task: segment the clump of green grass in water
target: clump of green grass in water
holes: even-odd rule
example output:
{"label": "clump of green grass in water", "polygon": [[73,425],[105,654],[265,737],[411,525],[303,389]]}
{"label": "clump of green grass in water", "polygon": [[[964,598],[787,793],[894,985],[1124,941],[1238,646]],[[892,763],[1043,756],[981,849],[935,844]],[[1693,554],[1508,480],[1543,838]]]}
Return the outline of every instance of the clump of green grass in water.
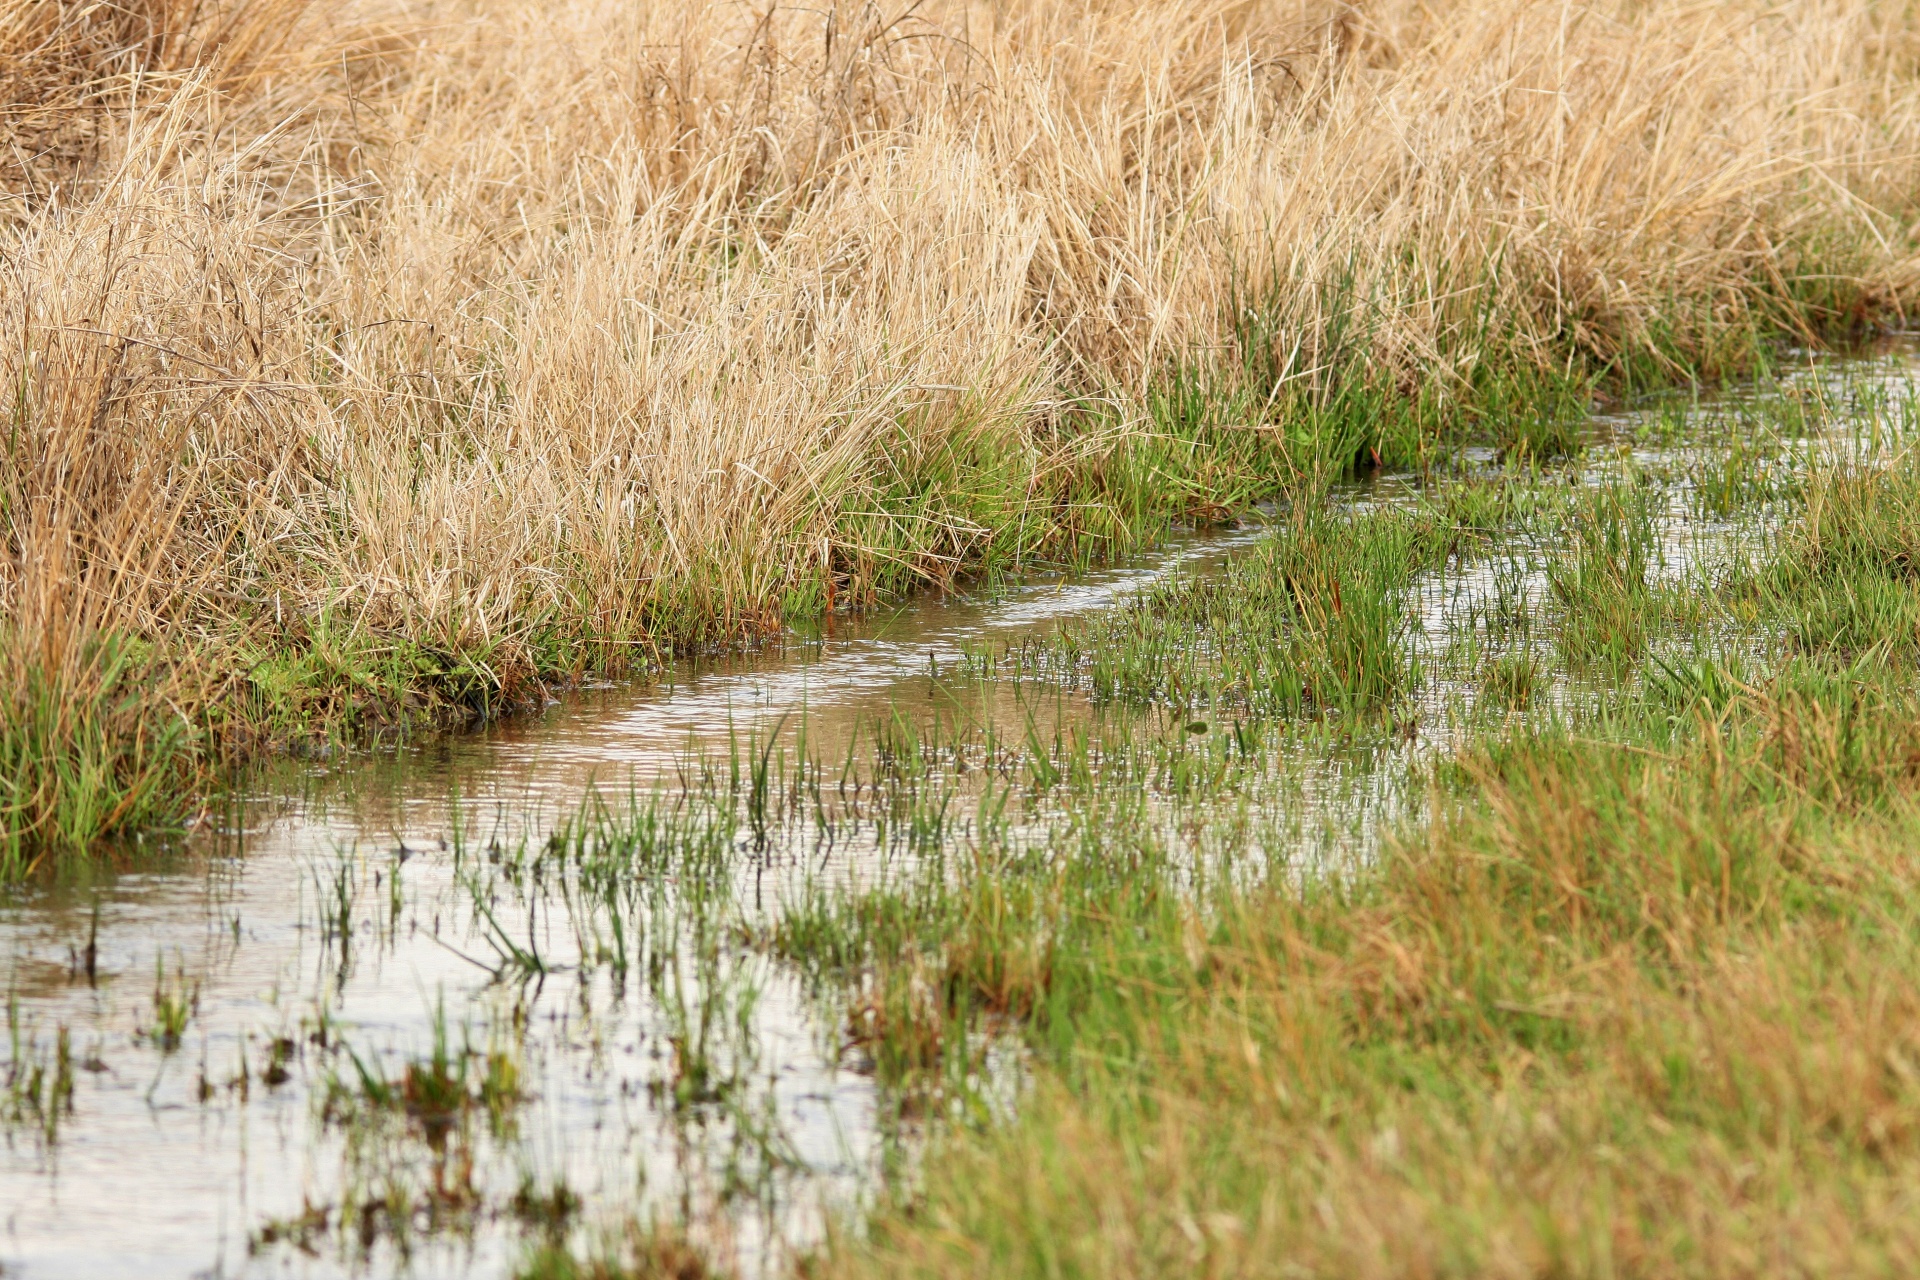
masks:
{"label": "clump of green grass in water", "polygon": [[[404,1255],[417,1234],[449,1230],[469,1231],[482,1213],[492,1211],[524,1217],[538,1209],[527,1186],[511,1199],[490,1203],[475,1176],[475,1118],[485,1116],[491,1133],[503,1139],[514,1136],[517,1109],[524,1100],[518,1059],[507,1049],[478,1050],[469,1039],[455,1045],[442,1008],[435,1010],[433,1043],[426,1054],[406,1061],[397,1077],[388,1075],[378,1060],[365,1058],[336,1038],[328,1049],[345,1060],[346,1070],[329,1069],[317,1101],[318,1118],[344,1137],[345,1177],[339,1202],[310,1205],[297,1217],[267,1221],[249,1238],[252,1252],[286,1244],[310,1254],[329,1241],[340,1243],[349,1255],[365,1264],[377,1242],[388,1239]],[[556,1187],[543,1205],[549,1215],[565,1207],[565,1189]]]}
{"label": "clump of green grass in water", "polygon": [[867,1056],[877,1079],[894,1090],[943,1092],[964,1099],[968,1076],[979,1069],[979,1043],[968,1034],[982,1022],[1033,1021],[1056,995],[1059,949],[1075,946],[1073,905],[1096,865],[1026,862],[1005,849],[1006,828],[991,828],[974,833],[985,844],[970,866],[952,877],[936,874],[852,895],[812,894],[787,909],[774,926],[769,949],[801,970],[816,989],[844,989],[846,1044]]}
{"label": "clump of green grass in water", "polygon": [[1764,616],[1780,622],[1794,647],[1803,652],[1857,655],[1882,645],[1904,654],[1920,647],[1920,499],[1920,456],[1906,450],[1883,464],[1845,462],[1819,470],[1808,480],[1803,512],[1788,525],[1773,554],[1749,575],[1748,585]]}
{"label": "clump of green grass in water", "polygon": [[558,1179],[543,1188],[531,1175],[526,1175],[509,1202],[509,1212],[524,1226],[538,1231],[549,1240],[562,1240],[567,1229],[581,1211],[584,1201],[563,1179]]}
{"label": "clump of green grass in water", "polygon": [[1601,486],[1580,490],[1564,525],[1565,550],[1549,564],[1549,589],[1563,611],[1557,643],[1570,666],[1602,665],[1617,677],[1632,671],[1675,602],[1648,577],[1659,557],[1659,516],[1664,497],[1660,490],[1640,477],[1629,476]]}
{"label": "clump of green grass in water", "polygon": [[402,1116],[421,1131],[435,1148],[444,1144],[448,1135],[476,1112],[485,1115],[497,1131],[504,1131],[523,1097],[518,1060],[504,1049],[480,1050],[467,1043],[455,1047],[449,1033],[443,1006],[435,1012],[433,1045],[426,1056],[406,1062],[398,1079],[388,1077],[376,1061],[370,1062],[343,1044],[338,1047],[352,1066],[352,1075],[330,1074],[321,1106],[323,1119],[330,1123],[348,1125],[380,1113]]}
{"label": "clump of green grass in water", "polygon": [[183,970],[176,969],[170,982],[163,957],[157,955],[150,1018],[141,1035],[164,1053],[170,1053],[179,1048],[184,1039],[187,1026],[198,1011],[199,999],[199,984],[189,979]]}
{"label": "clump of green grass in water", "polygon": [[1352,712],[1384,703],[1411,686],[1418,677],[1409,641],[1414,622],[1406,595],[1414,574],[1444,556],[1454,534],[1417,514],[1390,509],[1338,513],[1316,503],[1301,506],[1256,547],[1209,578],[1180,578],[1157,587],[1108,618],[1061,632],[1044,648],[1010,655],[1015,666],[1062,673],[1100,698],[1269,713],[1304,710]]}
{"label": "clump of green grass in water", "polygon": [[1208,804],[1249,781],[1252,764],[1235,733],[1194,735],[1183,721],[1153,754],[1141,750],[1131,713],[1103,730],[1025,748],[1049,752],[1047,804],[1062,804],[1045,840],[1035,844],[1005,800],[1019,784],[996,796],[989,787],[961,838],[965,851],[927,858],[891,882],[854,892],[816,887],[785,907],[764,942],[770,952],[797,968],[809,989],[840,1014],[846,1046],[859,1051],[893,1103],[903,1110],[986,1116],[992,1088],[987,1057],[998,1035],[1071,1037],[1073,1021],[1106,981],[1100,958],[1116,909],[1131,915],[1178,908],[1194,870],[1190,849],[1170,847],[1148,792],[1166,802]]}
{"label": "clump of green grass in water", "polygon": [[1700,520],[1731,517],[1762,505],[1795,496],[1799,483],[1793,456],[1765,424],[1736,421],[1734,428],[1708,443],[1688,470],[1688,499],[1691,515]]}
{"label": "clump of green grass in water", "polygon": [[[1165,582],[1106,618],[1065,628],[1051,638],[974,660],[977,670],[1046,675],[1084,688],[1097,697],[1195,710],[1211,706],[1253,714],[1381,709],[1419,685],[1422,675],[1411,641],[1416,622],[1410,593],[1418,575],[1519,534],[1557,535],[1571,526],[1588,535],[1584,553],[1568,561],[1570,593],[1586,604],[1609,574],[1615,623],[1637,624],[1645,607],[1665,600],[1645,586],[1655,498],[1648,494],[1629,512],[1614,512],[1585,492],[1540,483],[1538,473],[1523,467],[1468,481],[1434,484],[1408,505],[1337,510],[1318,498],[1302,498],[1266,539],[1213,576]],[[1530,621],[1520,574],[1510,566],[1500,572],[1499,617],[1488,617],[1489,635],[1524,634]],[[1625,660],[1638,654],[1645,629],[1596,636],[1593,617],[1574,641],[1581,651],[1613,644]],[[1634,516],[1638,527],[1623,530],[1622,514]],[[1638,559],[1620,560],[1621,541]]]}
{"label": "clump of green grass in water", "polygon": [[1482,692],[1498,705],[1515,710],[1524,710],[1531,705],[1536,694],[1547,678],[1544,665],[1536,655],[1523,649],[1500,654],[1486,666],[1481,679]]}
{"label": "clump of green grass in water", "polygon": [[1564,487],[1543,482],[1543,474],[1533,467],[1511,467],[1469,479],[1452,481],[1437,480],[1418,492],[1416,510],[1421,520],[1454,551],[1470,549],[1476,544],[1527,533],[1544,534],[1557,530],[1566,518],[1573,498]]}
{"label": "clump of green grass in water", "polygon": [[191,733],[172,705],[168,679],[148,646],[110,634],[25,647],[17,636],[0,636],[8,678],[0,694],[0,878],[15,879],[43,861],[82,855],[103,838],[166,826],[180,817],[178,784],[186,779]]}
{"label": "clump of green grass in water", "polygon": [[649,973],[650,991],[660,1004],[667,1027],[665,1037],[671,1052],[667,1074],[649,1083],[652,1097],[677,1110],[729,1104],[745,1091],[757,1060],[753,1013],[760,994],[752,971],[728,964],[712,921],[700,920],[690,932],[691,962],[684,960],[677,948],[660,952],[663,961],[656,973]]}

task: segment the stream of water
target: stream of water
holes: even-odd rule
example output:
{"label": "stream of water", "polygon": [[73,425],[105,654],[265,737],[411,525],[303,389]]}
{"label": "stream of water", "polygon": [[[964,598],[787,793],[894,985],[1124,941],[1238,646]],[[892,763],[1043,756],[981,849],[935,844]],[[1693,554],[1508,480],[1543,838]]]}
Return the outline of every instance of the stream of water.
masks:
{"label": "stream of water", "polygon": [[[576,690],[541,714],[387,751],[277,764],[258,773],[181,847],[122,857],[117,866],[18,888],[0,898],[0,980],[8,1002],[10,1062],[55,1061],[62,1028],[77,1087],[53,1138],[32,1122],[8,1126],[0,1153],[0,1275],[55,1278],[508,1274],[546,1219],[590,1220],[646,1204],[719,1225],[704,1243],[735,1271],[758,1275],[818,1239],[829,1215],[855,1212],[902,1135],[888,1128],[874,1078],[791,971],[747,948],[706,947],[709,967],[683,981],[673,921],[650,984],[586,960],[598,941],[500,851],[539,845],[591,792],[670,784],[701,752],[739,764],[740,742],[805,744],[830,761],[867,725],[942,708],[1015,732],[1035,711],[1019,690],[987,679],[957,687],[940,676],[982,647],[1015,642],[1104,609],[1173,572],[1205,573],[1262,533],[1257,523],[1174,540],[1129,565],[922,600],[763,651],[683,664],[650,682]],[[509,1071],[499,1108],[457,1143],[428,1127],[355,1122],[345,1103],[432,1055],[437,1042],[479,1072]],[[1444,679],[1446,645],[1480,625],[1504,592],[1545,593],[1545,547],[1513,577],[1486,563],[1432,575],[1419,588],[1420,645],[1435,671],[1420,706],[1435,727],[1473,693]],[[851,842],[793,859],[760,858],[724,889],[761,913],[805,881],[858,875],[876,849]],[[1664,489],[1664,574],[1763,526],[1705,518],[1685,476]],[[1603,422],[1591,465],[1685,470],[1685,450],[1645,438],[1646,414]],[[719,1057],[743,1088],[685,1105],[683,1044],[694,1022],[726,1043]],[[1356,831],[1398,812],[1387,786],[1363,785],[1339,796]],[[724,1027],[708,1027],[697,994],[722,983],[731,994]],[[1085,704],[1063,695],[1050,715],[1085,715]],[[1386,486],[1356,501],[1394,500]],[[1910,382],[1904,363],[1881,380]]]}
{"label": "stream of water", "polygon": [[[578,690],[540,715],[380,754],[355,754],[268,770],[185,847],[72,883],[36,886],[0,904],[0,960],[20,1055],[67,1027],[78,1068],[73,1113],[52,1143],[17,1129],[0,1152],[0,1263],[7,1274],[43,1278],[364,1274],[503,1275],[519,1254],[523,1225],[499,1210],[522,1187],[566,1187],[588,1205],[723,1198],[742,1160],[766,1166],[765,1133],[739,1115],[689,1121],[658,1101],[673,1013],[550,956],[555,972],[536,987],[501,983],[476,958],[475,913],[448,835],[457,827],[493,840],[532,838],[572,811],[589,788],[647,784],[705,748],[728,749],[740,735],[805,732],[827,754],[860,723],[927,703],[938,667],[959,662],[963,646],[1014,640],[1099,609],[1173,571],[1202,572],[1259,532],[1254,526],[1178,539],[1136,563],[969,596],[930,597],[773,650],[687,664],[649,683]],[[315,1048],[331,1039],[389,1075],[444,1036],[482,1039],[516,1027],[524,1096],[508,1132],[484,1134],[459,1197],[478,1207],[452,1230],[370,1234],[363,1249],[341,1249],[320,1223],[341,1205],[411,1176],[421,1187],[449,1176],[427,1153],[368,1149],[365,1137],[322,1122],[324,1077]],[[879,1154],[872,1076],[845,1062],[791,976],[763,963],[751,971],[752,1042],[738,1051],[756,1077],[759,1120],[778,1129],[778,1202],[731,1214],[725,1250],[744,1271],[818,1235],[824,1212],[853,1205]],[[495,903],[501,930],[567,942],[535,904]],[[177,1045],[156,1029],[160,1003],[192,1003]],[[999,709],[990,685],[973,713],[992,719]]]}

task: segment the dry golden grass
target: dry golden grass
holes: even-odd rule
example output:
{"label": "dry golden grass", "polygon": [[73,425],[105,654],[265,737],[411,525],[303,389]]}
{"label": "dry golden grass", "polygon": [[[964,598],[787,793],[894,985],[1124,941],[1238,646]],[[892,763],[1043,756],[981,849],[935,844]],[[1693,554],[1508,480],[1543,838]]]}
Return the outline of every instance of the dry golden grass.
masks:
{"label": "dry golden grass", "polygon": [[1491,378],[1620,367],[1714,370],[1744,358],[1759,331],[1824,332],[1898,308],[1914,292],[1913,193],[1920,188],[1916,20],[1904,6],[1830,0],[1799,4],[1082,0],[806,6],[595,0],[223,0],[5,0],[1,7],[0,371],[9,404],[0,595],[11,681],[83,679],[103,634],[150,646],[139,700],[222,740],[401,713],[413,691],[511,700],[543,671],[620,662],[638,646],[709,641],[887,584],[945,577],[992,547],[1023,549],[1102,522],[1115,456],[1152,429],[1150,393],[1182,367],[1239,371],[1229,429],[1285,440],[1292,396],[1360,375],[1405,396],[1470,406]]}

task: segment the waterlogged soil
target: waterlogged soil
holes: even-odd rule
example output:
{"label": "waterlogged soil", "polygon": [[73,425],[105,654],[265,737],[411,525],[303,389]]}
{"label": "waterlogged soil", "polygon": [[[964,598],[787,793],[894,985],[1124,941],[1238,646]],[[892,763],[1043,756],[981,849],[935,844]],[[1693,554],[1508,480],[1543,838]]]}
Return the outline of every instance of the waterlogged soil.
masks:
{"label": "waterlogged soil", "polygon": [[[887,754],[889,725],[942,723],[980,759],[1011,758],[1103,715],[1072,691],[992,674],[979,657],[1110,609],[1171,574],[1207,574],[1262,534],[1259,523],[1177,539],[1131,565],[916,602],[758,652],[684,664],[647,683],[576,691],[541,715],[389,752],[284,763],[251,777],[179,847],[124,852],[85,876],[13,889],[0,902],[0,979],[8,1000],[7,1096],[0,1099],[0,1266],[7,1277],[509,1275],[537,1242],[581,1241],[630,1219],[677,1222],[720,1267],[747,1276],[774,1273],[910,1163],[929,1114],[898,1106],[847,1029],[847,1013],[757,939],[799,897],[885,878],[889,865],[963,847],[971,829],[942,806],[903,807],[864,781],[859,762]],[[1487,700],[1483,669],[1493,649],[1553,668],[1552,538],[1513,535],[1417,580],[1412,647],[1423,674],[1391,729],[1365,750],[1328,748],[1326,738],[1268,733],[1260,750],[1284,759],[1226,843],[1261,847],[1254,875],[1306,856],[1359,858],[1421,799],[1418,771]],[[1682,416],[1652,409],[1598,420],[1585,458],[1527,483],[1578,487],[1636,477],[1657,491],[1653,579],[1686,591],[1711,581],[1713,565],[1764,538],[1776,516],[1762,489],[1806,464],[1791,442],[1733,466],[1725,458],[1739,403]],[[592,796],[627,818],[633,866],[595,869],[542,854]],[[1900,356],[1861,374],[1819,370],[1787,385],[1812,396],[1909,387],[1914,367]],[[1618,677],[1560,672],[1531,697],[1532,715],[1617,691]],[[811,775],[812,815],[772,836],[755,814],[769,792],[798,797],[801,758],[825,762]],[[975,1096],[1014,1106],[1023,1066],[1010,1039]],[[1145,715],[1138,731],[1210,741],[1228,726]],[[1414,501],[1412,483],[1386,479],[1339,496],[1350,504]],[[1464,460],[1469,473],[1502,467],[1490,454]],[[1023,818],[1046,839],[1048,814]]]}
{"label": "waterlogged soil", "polygon": [[[1020,732],[1085,711],[1071,699],[1023,699],[996,685],[945,680],[968,646],[1010,641],[1105,607],[1172,571],[1203,572],[1260,532],[1252,526],[1178,539],[1139,563],[971,596],[930,598],[765,652],[685,665],[646,685],[582,690],[538,716],[389,753],[286,765],[257,777],[181,849],[122,857],[123,869],[15,892],[0,907],[0,980],[9,996],[14,1060],[56,1064],[58,1029],[68,1034],[74,1089],[52,1120],[17,1116],[0,1151],[0,1260],[8,1277],[505,1275],[544,1232],[636,1211],[711,1221],[704,1245],[747,1274],[818,1238],[826,1214],[855,1208],[897,1135],[881,1132],[872,1073],[791,973],[771,961],[691,936],[705,914],[763,918],[801,882],[859,874],[885,857],[872,836],[830,849],[748,857],[722,888],[726,912],[666,900],[668,975],[581,964],[588,949],[566,905],[509,883],[511,865],[596,789],[613,804],[678,786],[687,769],[750,770],[769,741],[839,760],[867,725],[939,712]],[[473,1103],[440,1116],[403,1100],[386,1115],[367,1103],[364,1074],[398,1084],[444,1043]],[[682,1041],[704,1020],[719,1081],[685,1096]],[[516,1082],[480,1099],[496,1056]]]}

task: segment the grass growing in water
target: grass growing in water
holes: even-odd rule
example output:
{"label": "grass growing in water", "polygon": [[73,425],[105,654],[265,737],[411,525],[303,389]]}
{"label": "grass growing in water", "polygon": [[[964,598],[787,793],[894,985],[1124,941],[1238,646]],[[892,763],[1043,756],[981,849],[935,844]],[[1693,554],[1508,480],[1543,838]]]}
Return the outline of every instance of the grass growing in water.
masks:
{"label": "grass growing in water", "polygon": [[1283,520],[1255,549],[1214,576],[1168,582],[1113,616],[1004,655],[980,655],[983,669],[1029,670],[1056,674],[1101,698],[1165,704],[1179,709],[1268,714],[1306,709],[1353,712],[1386,702],[1418,680],[1410,645],[1409,589],[1414,575],[1446,556],[1455,532],[1418,512],[1339,513],[1308,503]]}
{"label": "grass growing in water", "polygon": [[24,1024],[17,997],[9,996],[7,1008],[8,1057],[0,1074],[0,1127],[9,1133],[31,1124],[46,1145],[57,1141],[62,1122],[74,1112],[74,1063],[69,1028],[60,1025],[50,1046],[42,1041],[35,1029]]}
{"label": "grass growing in water", "polygon": [[1649,579],[1659,553],[1656,530],[1657,507],[1665,495],[1632,477],[1580,492],[1565,526],[1568,548],[1552,562],[1549,573],[1550,591],[1563,610],[1558,639],[1562,653],[1571,665],[1605,664],[1617,679],[1631,672],[1643,654],[1651,632],[1659,625],[1663,595]]}
{"label": "grass growing in water", "polygon": [[1803,511],[1789,523],[1779,552],[1754,573],[1751,586],[1767,616],[1778,620],[1799,650],[1847,657],[1879,649],[1906,657],[1920,644],[1920,507],[1920,458],[1908,449],[1888,461],[1843,461],[1817,468],[1808,485]]}

